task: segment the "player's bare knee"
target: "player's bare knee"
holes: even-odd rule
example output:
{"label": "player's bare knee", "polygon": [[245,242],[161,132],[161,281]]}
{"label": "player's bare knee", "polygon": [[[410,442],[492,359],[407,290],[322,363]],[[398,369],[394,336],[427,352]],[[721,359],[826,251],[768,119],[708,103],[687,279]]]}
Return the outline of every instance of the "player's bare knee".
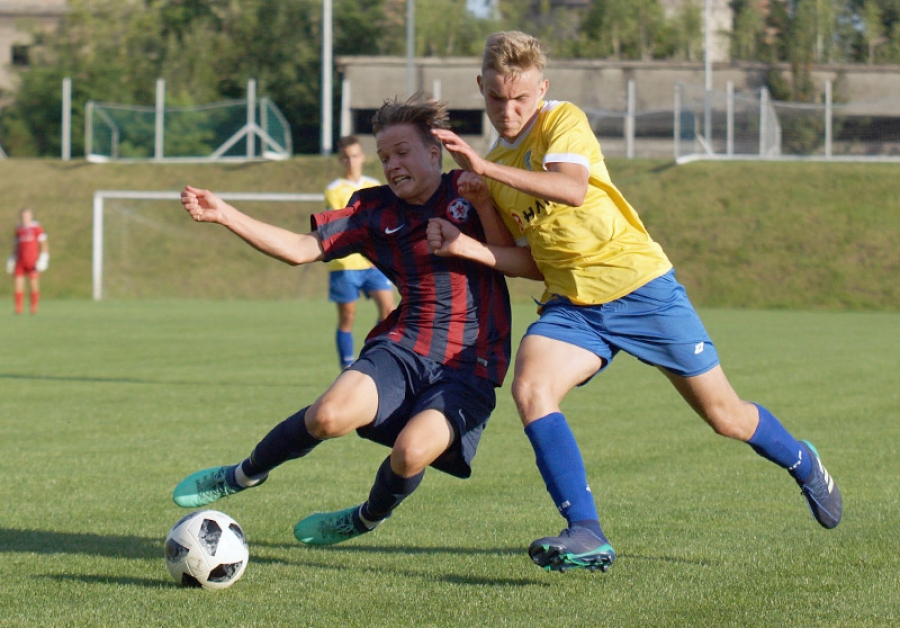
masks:
{"label": "player's bare knee", "polygon": [[511,386],[511,392],[520,415],[524,421],[526,417],[531,417],[534,408],[542,406],[552,401],[552,392],[549,386],[539,381],[523,377],[516,376]]}
{"label": "player's bare knee", "polygon": [[395,473],[404,477],[410,477],[424,470],[435,458],[432,448],[421,443],[405,441],[398,441],[394,446],[391,457],[391,466]]}
{"label": "player's bare knee", "polygon": [[306,420],[307,429],[311,435],[318,439],[326,439],[339,437],[349,433],[346,424],[346,412],[340,403],[326,401],[315,404],[308,413]]}

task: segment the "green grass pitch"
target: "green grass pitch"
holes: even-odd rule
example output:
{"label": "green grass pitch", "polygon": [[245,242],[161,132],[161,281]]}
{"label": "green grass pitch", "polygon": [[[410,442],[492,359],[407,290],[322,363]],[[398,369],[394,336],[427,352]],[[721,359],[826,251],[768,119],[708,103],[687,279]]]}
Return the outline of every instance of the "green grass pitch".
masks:
{"label": "green grass pitch", "polygon": [[[375,533],[333,548],[309,549],[293,541],[292,524],[309,513],[362,502],[386,449],[352,435],[323,445],[307,458],[281,467],[264,486],[214,505],[240,522],[248,537],[252,559],[241,581],[221,593],[181,589],[168,578],[161,548],[167,530],[184,513],[171,502],[171,490],[182,477],[202,467],[239,461],[274,424],[313,400],[338,373],[333,343],[334,307],[323,301],[45,301],[38,316],[12,316],[12,302],[0,327],[0,626],[416,626],[900,626],[900,586],[897,532],[900,519],[897,349],[900,345],[900,314],[701,310],[730,378],[742,397],[767,404],[797,436],[813,440],[845,495],[844,522],[833,532],[818,528],[789,476],[755,455],[747,446],[712,435],[656,371],[622,355],[605,374],[571,394],[563,407],[580,442],[604,526],[619,556],[610,573],[547,574],[531,564],[524,549],[536,537],[558,532],[564,525],[545,492],[506,387],[498,392],[498,406],[482,441],[472,479],[464,482],[430,470],[419,490]],[[516,305],[516,342],[534,313],[530,305]],[[359,329],[370,310],[360,305]]]}

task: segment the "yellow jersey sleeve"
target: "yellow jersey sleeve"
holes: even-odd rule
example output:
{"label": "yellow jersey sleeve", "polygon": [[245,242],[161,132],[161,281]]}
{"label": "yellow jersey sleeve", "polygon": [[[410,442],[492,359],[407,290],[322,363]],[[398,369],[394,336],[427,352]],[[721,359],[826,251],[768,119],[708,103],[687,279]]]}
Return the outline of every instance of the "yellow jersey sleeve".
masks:
{"label": "yellow jersey sleeve", "polygon": [[613,184],[609,176],[599,144],[583,111],[571,103],[558,101],[545,101],[532,125],[512,144],[500,138],[485,157],[492,162],[533,171],[545,170],[547,164],[565,162],[583,165],[590,173],[588,190],[582,207],[574,207],[538,198],[492,180],[488,180],[494,200],[508,227],[522,246],[528,245],[545,279],[544,301],[554,295],[565,296],[575,304],[589,305],[602,304],[621,297],[668,271],[672,266],[659,244],[653,241],[636,212]]}
{"label": "yellow jersey sleeve", "polygon": [[[329,184],[324,193],[327,210],[343,209],[348,203],[354,192],[363,188],[374,187],[381,185],[379,181],[371,177],[364,176],[358,181],[354,182],[344,178],[336,179]],[[365,270],[373,266],[364,256],[354,253],[343,258],[329,261],[327,265],[329,271],[354,270]]]}

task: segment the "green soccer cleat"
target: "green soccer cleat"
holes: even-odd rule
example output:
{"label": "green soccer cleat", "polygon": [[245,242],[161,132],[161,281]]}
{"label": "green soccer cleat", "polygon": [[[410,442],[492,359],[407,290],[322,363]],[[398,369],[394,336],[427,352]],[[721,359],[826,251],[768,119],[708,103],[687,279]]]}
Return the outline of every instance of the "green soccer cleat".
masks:
{"label": "green soccer cleat", "polygon": [[[175,504],[183,508],[198,508],[214,502],[250,487],[239,487],[234,478],[234,470],[236,465],[215,467],[193,473],[179,483],[173,491],[173,500]],[[254,487],[265,481],[267,476],[261,479]]]}
{"label": "green soccer cleat", "polygon": [[565,529],[558,536],[541,538],[533,542],[529,548],[529,554],[535,564],[547,571],[556,571],[563,573],[569,569],[587,569],[592,572],[598,570],[606,572],[615,560],[615,552],[606,539],[599,537],[589,529],[577,527]]}
{"label": "green soccer cleat", "polygon": [[359,520],[358,512],[361,506],[357,505],[340,511],[325,513],[316,513],[305,518],[296,524],[294,528],[294,534],[298,541],[304,544],[314,546],[328,546],[343,542],[369,532],[374,528],[368,528]]}

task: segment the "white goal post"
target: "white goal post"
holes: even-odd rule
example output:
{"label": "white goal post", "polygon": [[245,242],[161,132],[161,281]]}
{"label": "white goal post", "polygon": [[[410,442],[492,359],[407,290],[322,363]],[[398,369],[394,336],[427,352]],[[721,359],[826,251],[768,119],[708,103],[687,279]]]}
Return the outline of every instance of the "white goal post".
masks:
{"label": "white goal post", "polygon": [[[92,258],[92,290],[93,300],[100,301],[103,297],[104,229],[104,206],[106,199],[123,199],[161,201],[176,201],[180,199],[180,191],[144,191],[98,190],[93,194],[93,235]],[[228,193],[216,193],[222,199],[228,201],[294,202],[315,202],[324,203],[324,193],[276,193],[246,192]]]}

